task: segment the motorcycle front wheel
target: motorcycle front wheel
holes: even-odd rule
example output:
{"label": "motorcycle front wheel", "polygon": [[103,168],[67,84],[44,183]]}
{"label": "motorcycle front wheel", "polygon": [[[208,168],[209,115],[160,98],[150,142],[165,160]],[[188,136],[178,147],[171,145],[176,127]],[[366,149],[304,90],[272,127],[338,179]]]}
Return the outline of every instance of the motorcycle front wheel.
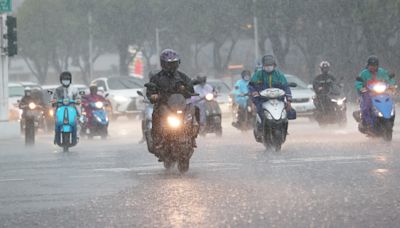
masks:
{"label": "motorcycle front wheel", "polygon": [[62,138],[63,152],[68,152],[69,150],[70,138],[71,134],[69,133],[62,133]]}
{"label": "motorcycle front wheel", "polygon": [[25,123],[25,144],[28,145],[34,145],[35,143],[35,131],[34,120],[26,120]]}

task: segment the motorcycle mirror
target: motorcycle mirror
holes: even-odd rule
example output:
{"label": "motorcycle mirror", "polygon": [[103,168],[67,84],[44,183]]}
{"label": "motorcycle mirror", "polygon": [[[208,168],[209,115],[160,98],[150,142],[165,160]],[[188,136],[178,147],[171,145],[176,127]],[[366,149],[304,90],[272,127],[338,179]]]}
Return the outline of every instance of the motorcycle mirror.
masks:
{"label": "motorcycle mirror", "polygon": [[55,93],[51,90],[47,90],[47,92],[49,95],[53,95]]}
{"label": "motorcycle mirror", "polygon": [[81,96],[85,95],[85,91],[79,91],[79,95],[81,95]]}
{"label": "motorcycle mirror", "polygon": [[357,81],[359,82],[363,82],[363,79],[361,77],[357,77],[356,80]]}
{"label": "motorcycle mirror", "polygon": [[137,91],[137,94],[140,96],[144,97],[143,93],[141,91]]}
{"label": "motorcycle mirror", "polygon": [[105,97],[108,97],[109,95],[109,93],[107,93],[106,92]]}
{"label": "motorcycle mirror", "polygon": [[297,87],[297,84],[293,82],[291,82],[290,84],[289,82],[289,87]]}

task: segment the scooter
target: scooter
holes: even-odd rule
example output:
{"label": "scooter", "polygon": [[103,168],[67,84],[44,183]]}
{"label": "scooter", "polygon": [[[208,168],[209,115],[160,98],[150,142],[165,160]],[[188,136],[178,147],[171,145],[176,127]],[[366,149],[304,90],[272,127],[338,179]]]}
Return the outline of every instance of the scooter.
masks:
{"label": "scooter", "polygon": [[68,152],[70,147],[72,147],[76,145],[78,141],[77,133],[78,121],[77,117],[78,115],[77,110],[75,106],[80,104],[80,100],[74,100],[66,98],[67,99],[61,99],[53,102],[57,108],[55,112],[55,143],[59,146],[63,148],[63,152]]}
{"label": "scooter", "polygon": [[151,134],[152,122],[152,116],[154,107],[153,106],[146,96],[140,91],[136,91],[138,95],[143,97],[143,103],[145,103],[145,109],[143,110],[142,117],[142,122],[141,126],[142,128],[143,142],[149,139],[151,139],[151,137],[147,137]]}
{"label": "scooter", "polygon": [[343,90],[340,85],[335,84],[335,85],[330,86],[330,90],[325,94],[318,94],[318,99],[314,99],[314,103],[317,108],[314,114],[315,119],[321,127],[322,126],[328,124],[337,124],[340,126],[345,126],[347,123],[347,117],[346,113],[347,109],[347,97],[343,94]]}
{"label": "scooter", "polygon": [[204,97],[205,101],[205,111],[206,119],[205,126],[200,130],[200,134],[204,136],[205,135],[209,133],[215,133],[218,137],[222,136],[223,131],[222,130],[222,117],[221,110],[218,103],[215,99],[215,95],[213,93],[209,93]]}
{"label": "scooter", "polygon": [[19,108],[23,109],[23,113],[20,124],[21,126],[21,131],[26,133],[25,134],[25,145],[34,145],[35,143],[35,135],[37,130],[40,126],[41,124],[43,127],[44,119],[44,115],[42,110],[42,106],[38,105],[33,102],[28,103],[30,104],[24,105],[23,105]]}
{"label": "scooter", "polygon": [[108,105],[103,102],[99,101],[95,102],[91,102],[87,105],[89,106],[89,110],[91,113],[92,117],[90,120],[87,116],[87,113],[83,111],[80,119],[81,127],[81,134],[86,135],[87,135],[89,139],[93,138],[95,136],[99,136],[103,139],[106,139],[108,135],[108,131],[109,119],[106,112],[105,107]]}
{"label": "scooter", "polygon": [[245,94],[241,95],[237,95],[237,96],[241,96],[246,98],[246,102],[245,106],[238,104],[235,105],[234,110],[234,121],[232,124],[234,127],[242,131],[247,131],[254,128],[254,124],[256,119],[256,110],[253,103],[249,98],[249,94]]}
{"label": "scooter", "polygon": [[[373,120],[373,126],[371,126],[371,130],[367,130],[362,124],[362,115],[361,111],[354,111],[353,116],[359,124],[359,131],[362,133],[372,137],[382,137],[386,141],[392,141],[393,128],[395,119],[395,104],[392,97],[393,91],[396,89],[388,85],[387,83],[378,81],[367,86],[367,91],[370,95],[372,103],[372,108],[371,113]],[[358,82],[363,80],[361,78],[357,78]]]}

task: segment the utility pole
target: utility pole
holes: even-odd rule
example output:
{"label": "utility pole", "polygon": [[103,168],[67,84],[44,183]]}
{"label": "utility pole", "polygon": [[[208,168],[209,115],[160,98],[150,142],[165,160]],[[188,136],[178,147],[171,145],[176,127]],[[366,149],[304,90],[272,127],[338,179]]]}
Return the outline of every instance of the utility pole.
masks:
{"label": "utility pole", "polygon": [[255,59],[255,63],[257,63],[259,59],[259,53],[258,42],[259,44],[258,37],[258,23],[256,13],[256,4],[257,0],[253,0],[253,18],[254,36],[254,47]]}
{"label": "utility pole", "polygon": [[88,15],[88,23],[89,29],[88,27],[89,33],[89,68],[89,78],[91,82],[93,79],[93,43],[92,26],[92,13],[90,9],[89,8]]}
{"label": "utility pole", "polygon": [[0,73],[0,122],[8,122],[8,109],[9,111],[8,102],[8,56],[6,52],[7,44],[4,39],[5,31],[7,30],[6,28],[6,24],[7,14],[3,13],[0,18],[0,52],[0,68],[1,66]]}
{"label": "utility pole", "polygon": [[[160,55],[161,50],[160,49],[160,45],[159,34],[160,32],[158,28],[156,28],[156,56]],[[158,62],[160,61],[158,57],[157,60],[158,59],[157,63],[158,63],[157,65],[161,64]]]}

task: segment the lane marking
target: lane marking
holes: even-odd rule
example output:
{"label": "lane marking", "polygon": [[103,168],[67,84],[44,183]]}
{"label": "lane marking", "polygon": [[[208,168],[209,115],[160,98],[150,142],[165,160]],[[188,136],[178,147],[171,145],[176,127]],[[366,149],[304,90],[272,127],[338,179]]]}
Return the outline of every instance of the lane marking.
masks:
{"label": "lane marking", "polygon": [[278,164],[297,163],[301,163],[320,162],[336,161],[338,162],[342,161],[342,162],[346,161],[349,162],[353,161],[366,160],[375,159],[379,156],[375,155],[360,155],[358,156],[339,156],[319,157],[297,158],[291,159],[287,159],[270,160],[269,162],[274,164]]}
{"label": "lane marking", "polygon": [[21,181],[25,181],[25,179],[0,179],[0,182],[6,182]]}

